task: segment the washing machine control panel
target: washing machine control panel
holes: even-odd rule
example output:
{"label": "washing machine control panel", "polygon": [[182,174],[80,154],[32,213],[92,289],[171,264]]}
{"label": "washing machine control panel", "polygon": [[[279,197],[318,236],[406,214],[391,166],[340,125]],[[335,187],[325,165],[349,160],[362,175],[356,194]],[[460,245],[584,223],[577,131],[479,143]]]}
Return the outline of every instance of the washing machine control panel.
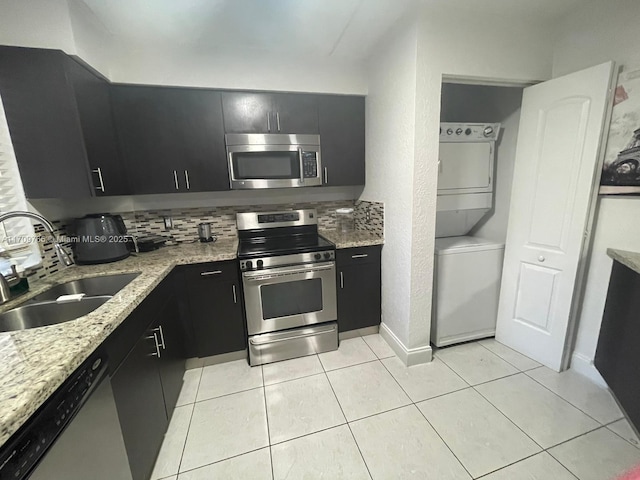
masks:
{"label": "washing machine control panel", "polygon": [[500,130],[500,123],[487,124],[483,123],[472,124],[470,123],[458,123],[442,122],[440,125],[440,142],[474,142],[497,141]]}

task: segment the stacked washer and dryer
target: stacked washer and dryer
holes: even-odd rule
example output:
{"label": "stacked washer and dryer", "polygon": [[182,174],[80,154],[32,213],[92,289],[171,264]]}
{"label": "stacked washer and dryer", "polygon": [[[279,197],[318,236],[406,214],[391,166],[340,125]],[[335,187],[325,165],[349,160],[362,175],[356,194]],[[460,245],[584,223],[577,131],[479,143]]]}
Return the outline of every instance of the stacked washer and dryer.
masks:
{"label": "stacked washer and dryer", "polygon": [[494,170],[496,141],[500,132],[500,124],[441,123],[435,250],[434,295],[431,334],[431,342],[440,347],[495,335],[495,330],[504,251],[504,244],[474,236],[469,236],[469,232],[483,219],[493,207],[494,195]]}

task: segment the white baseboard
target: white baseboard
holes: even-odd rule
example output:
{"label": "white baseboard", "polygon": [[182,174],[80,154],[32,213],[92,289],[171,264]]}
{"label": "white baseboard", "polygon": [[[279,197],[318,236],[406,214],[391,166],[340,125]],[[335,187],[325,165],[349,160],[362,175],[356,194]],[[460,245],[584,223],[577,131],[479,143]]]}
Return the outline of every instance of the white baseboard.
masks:
{"label": "white baseboard", "polygon": [[383,323],[381,323],[379,331],[380,335],[384,338],[404,364],[408,366],[431,362],[432,360],[432,349],[430,345],[411,349],[408,349],[388,327]]}
{"label": "white baseboard", "polygon": [[608,388],[608,386],[605,381],[595,367],[592,360],[583,354],[577,353],[572,353],[570,369],[571,369],[588,378],[593,382],[603,387]]}

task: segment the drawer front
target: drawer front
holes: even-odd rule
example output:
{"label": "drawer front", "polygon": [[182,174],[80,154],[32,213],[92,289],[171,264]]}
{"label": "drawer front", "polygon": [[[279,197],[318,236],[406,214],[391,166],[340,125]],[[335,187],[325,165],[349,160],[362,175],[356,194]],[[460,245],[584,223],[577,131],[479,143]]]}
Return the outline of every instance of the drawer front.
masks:
{"label": "drawer front", "polygon": [[194,265],[190,265],[184,268],[186,279],[188,283],[198,281],[219,282],[217,281],[238,282],[238,263],[235,259],[230,261],[216,262],[198,264]]}
{"label": "drawer front", "polygon": [[336,250],[336,264],[338,268],[344,265],[354,265],[368,263],[379,263],[381,258],[381,253],[382,245],[373,245],[375,246],[359,247]]}

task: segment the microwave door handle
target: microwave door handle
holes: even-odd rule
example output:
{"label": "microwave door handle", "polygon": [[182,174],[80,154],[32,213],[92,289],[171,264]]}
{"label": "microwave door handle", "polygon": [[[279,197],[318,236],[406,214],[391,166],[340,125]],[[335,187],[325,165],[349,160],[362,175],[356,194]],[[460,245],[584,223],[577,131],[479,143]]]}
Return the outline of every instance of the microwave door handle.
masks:
{"label": "microwave door handle", "polygon": [[300,170],[300,183],[304,185],[304,177],[303,158],[303,150],[300,146],[298,149],[299,164]]}

